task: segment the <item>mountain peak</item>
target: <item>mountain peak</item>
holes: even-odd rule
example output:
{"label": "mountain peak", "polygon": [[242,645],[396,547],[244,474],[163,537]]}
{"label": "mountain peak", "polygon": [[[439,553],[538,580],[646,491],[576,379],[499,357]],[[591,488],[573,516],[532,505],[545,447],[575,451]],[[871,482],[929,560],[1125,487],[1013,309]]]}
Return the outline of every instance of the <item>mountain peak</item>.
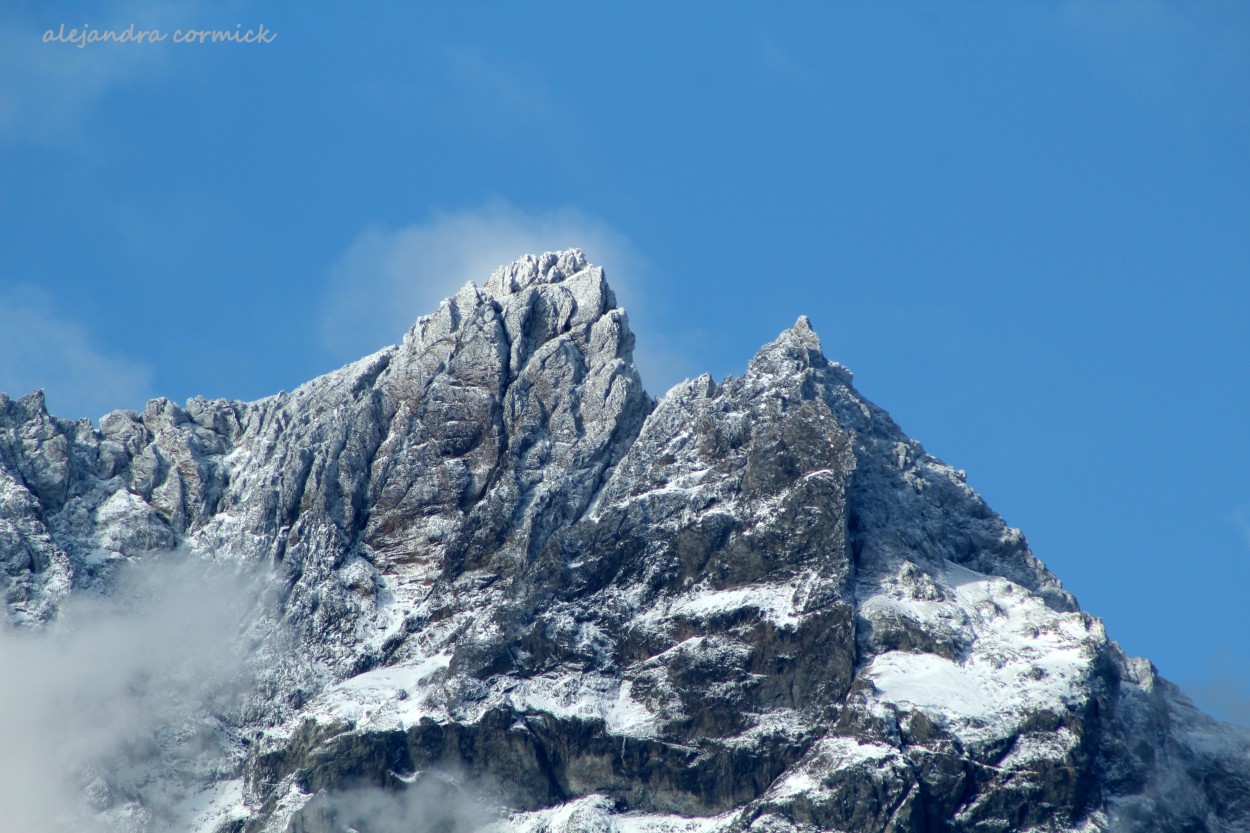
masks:
{"label": "mountain peak", "polygon": [[782,332],[774,343],[788,352],[805,357],[810,361],[819,363],[825,360],[821,340],[813,328],[810,319],[805,315],[800,315],[792,327]]}
{"label": "mountain peak", "polygon": [[[352,800],[428,815],[431,796],[473,797],[499,818],[498,833],[639,829],[731,833],[1068,831],[1250,829],[1250,738],[1214,725],[1146,665],[1132,663],[955,470],[932,457],[852,386],[849,371],[828,359],[806,315],[757,352],[743,377],[687,381],[656,402],[645,394],[632,359],[633,336],[601,270],[575,249],[525,256],[462,289],[414,327],[404,342],[276,397],[252,403],[154,400],[144,412],[115,412],[96,429],[47,417],[38,394],[0,407],[0,583],[9,622],[34,629],[52,619],[70,591],[109,592],[109,565],[197,555],[275,569],[238,639],[257,684],[235,708],[205,701],[142,728],[160,744],[131,762],[132,730],[101,758],[89,810],[119,819],[143,818],[198,832],[352,829],[344,810]],[[205,807],[196,823],[172,815],[190,805]],[[118,833],[147,833],[153,824],[119,822]]]}
{"label": "mountain peak", "polygon": [[495,270],[485,284],[484,290],[498,299],[534,286],[560,283],[590,267],[581,249],[571,248],[560,252],[545,252],[539,255],[527,254],[510,263]]}
{"label": "mountain peak", "polygon": [[793,326],[786,332],[795,334],[795,338],[806,338],[810,337],[815,343],[815,348],[820,350],[820,343],[818,338],[815,333],[808,315],[800,315]]}
{"label": "mountain peak", "polygon": [[754,375],[787,379],[795,376],[806,369],[814,369],[833,372],[843,384],[852,385],[853,374],[848,368],[825,357],[820,339],[807,315],[800,315],[793,326],[781,332],[775,340],[761,347],[749,364],[748,372]]}

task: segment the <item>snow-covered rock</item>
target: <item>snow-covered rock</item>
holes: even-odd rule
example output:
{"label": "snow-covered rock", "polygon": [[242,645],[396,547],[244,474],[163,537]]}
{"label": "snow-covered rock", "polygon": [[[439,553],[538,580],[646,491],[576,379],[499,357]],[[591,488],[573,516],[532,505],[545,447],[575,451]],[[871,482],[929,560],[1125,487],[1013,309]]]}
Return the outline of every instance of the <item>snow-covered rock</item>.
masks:
{"label": "snow-covered rock", "polygon": [[231,638],[249,657],[249,685],[211,720],[213,765],[187,764],[188,734],[164,733],[147,759],[152,775],[123,791],[92,761],[94,815],[119,830],[319,831],[482,828],[499,833],[901,831],[1250,831],[1250,737],[1201,714],[1146,662],[1129,659],[954,469],[931,457],[854,388],[850,371],[826,359],[806,317],[758,353],[740,379],[697,378],[651,400],[632,362],[633,336],[602,271],[575,250],[525,257],[448,299],[393,346],[294,390],[255,402],[153,400],[143,413],[115,412],[93,426],[50,417],[39,394],[0,401],[0,566],[10,627],[38,631],[73,594],[110,593],[117,564],[181,557],[270,570]]}

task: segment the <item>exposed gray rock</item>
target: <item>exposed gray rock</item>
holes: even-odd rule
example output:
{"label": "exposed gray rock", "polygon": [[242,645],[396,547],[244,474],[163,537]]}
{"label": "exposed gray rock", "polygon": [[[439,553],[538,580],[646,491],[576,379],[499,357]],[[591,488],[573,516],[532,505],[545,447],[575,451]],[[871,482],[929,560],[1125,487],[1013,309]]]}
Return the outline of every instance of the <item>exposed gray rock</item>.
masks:
{"label": "exposed gray rock", "polygon": [[343,831],[389,812],[425,812],[433,829],[469,829],[492,817],[498,831],[996,831],[1250,831],[1250,737],[1202,715],[1146,662],[1128,659],[956,471],[933,458],[854,388],[850,371],[826,359],[806,317],[758,353],[741,378],[688,380],[655,402],[645,394],[632,360],[633,337],[602,272],[574,251],[526,257],[463,289],[392,347],[289,392],[252,403],[153,400],[143,413],[113,412],[99,426],[49,417],[40,394],[0,402],[0,559],[9,624],[38,629],[72,592],[108,592],[112,565],[178,549],[209,560],[274,566],[272,583],[242,623],[256,678],[251,692],[214,724],[225,758],[182,779],[182,792],[217,781],[192,822],[111,787],[104,773],[86,788],[95,808],[125,830]]}

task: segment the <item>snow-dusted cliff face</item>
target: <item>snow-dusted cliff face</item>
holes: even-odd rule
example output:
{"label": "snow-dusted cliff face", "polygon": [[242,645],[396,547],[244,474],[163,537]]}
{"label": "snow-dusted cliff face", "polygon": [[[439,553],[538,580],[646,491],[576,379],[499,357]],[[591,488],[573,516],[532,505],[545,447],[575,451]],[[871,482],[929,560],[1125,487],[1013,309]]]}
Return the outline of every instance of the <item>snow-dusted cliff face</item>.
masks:
{"label": "snow-dusted cliff face", "polygon": [[[1250,831],[1250,738],[1201,714],[1145,661],[1128,659],[956,471],[931,457],[853,387],[850,371],[826,359],[806,318],[757,353],[742,378],[689,380],[657,401],[646,396],[631,358],[633,337],[602,272],[575,250],[525,258],[464,289],[414,326],[401,343],[296,389],[255,403],[153,400],[142,414],[116,411],[94,427],[50,417],[39,394],[0,402],[0,552],[9,641],[47,629],[77,596],[118,594],[123,563],[207,562],[255,576],[216,629],[238,660],[230,686],[180,687],[179,707],[70,763],[92,823],[122,831],[506,831],[510,833],[896,831]],[[89,823],[58,809],[70,830]]]}

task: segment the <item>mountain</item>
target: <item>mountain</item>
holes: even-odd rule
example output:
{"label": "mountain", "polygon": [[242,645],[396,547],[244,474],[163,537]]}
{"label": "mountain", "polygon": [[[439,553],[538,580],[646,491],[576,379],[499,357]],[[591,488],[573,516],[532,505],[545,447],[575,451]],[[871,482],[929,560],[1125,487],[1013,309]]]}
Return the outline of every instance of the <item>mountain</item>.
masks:
{"label": "mountain", "polygon": [[[55,665],[57,624],[78,621],[75,638],[107,630],[75,599],[122,599],[118,622],[179,588],[172,615],[136,627],[145,655],[169,657],[145,666],[124,650],[108,661],[122,695],[152,702],[114,738],[59,768],[88,815],[49,811],[66,829],[335,832],[496,830],[502,833],[754,833],[978,831],[1250,831],[1250,734],[1204,716],[1146,660],[1129,659],[965,481],[965,475],[932,457],[854,387],[850,370],[826,359],[806,317],[758,352],[740,378],[687,380],[657,400],[647,395],[632,360],[633,336],[602,271],[576,250],[526,257],[459,291],[393,346],[295,389],[256,402],[152,400],[143,413],[116,411],[94,426],[51,417],[40,394],[0,401],[0,551],[8,631]],[[204,565],[141,593],[125,576],[153,564]],[[230,616],[184,632],[198,595]],[[238,661],[184,666],[212,637]],[[103,692],[105,684],[69,675],[65,686]],[[107,650],[81,649],[76,668]],[[64,710],[39,725],[65,726]]]}

